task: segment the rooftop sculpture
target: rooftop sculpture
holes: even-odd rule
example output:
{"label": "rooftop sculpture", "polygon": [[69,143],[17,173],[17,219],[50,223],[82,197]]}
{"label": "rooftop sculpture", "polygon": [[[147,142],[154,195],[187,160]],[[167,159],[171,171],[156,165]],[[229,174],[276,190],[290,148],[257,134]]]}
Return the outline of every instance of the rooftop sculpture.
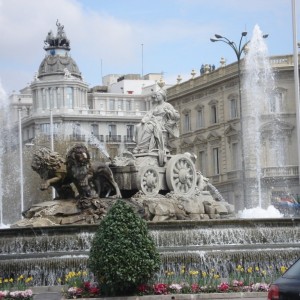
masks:
{"label": "rooftop sculpture", "polygon": [[45,49],[48,50],[48,49],[60,47],[66,49],[70,50],[70,42],[66,35],[65,31],[64,30],[64,26],[60,24],[58,20],[57,20],[56,24],[57,28],[57,32],[56,36],[54,36],[52,30],[49,31],[44,42],[45,44]]}

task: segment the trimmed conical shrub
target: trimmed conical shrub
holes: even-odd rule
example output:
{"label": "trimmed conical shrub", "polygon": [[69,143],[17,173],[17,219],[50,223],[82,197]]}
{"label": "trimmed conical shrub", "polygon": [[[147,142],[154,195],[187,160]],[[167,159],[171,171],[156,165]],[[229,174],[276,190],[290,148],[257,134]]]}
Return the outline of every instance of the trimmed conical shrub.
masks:
{"label": "trimmed conical shrub", "polygon": [[160,258],[153,241],[149,235],[146,222],[136,215],[131,207],[122,200],[118,200],[100,224],[93,239],[89,257],[89,268],[97,277],[100,283],[101,288],[105,295],[109,296],[120,295],[129,295],[134,293],[138,285],[148,282],[159,269],[160,263]]}

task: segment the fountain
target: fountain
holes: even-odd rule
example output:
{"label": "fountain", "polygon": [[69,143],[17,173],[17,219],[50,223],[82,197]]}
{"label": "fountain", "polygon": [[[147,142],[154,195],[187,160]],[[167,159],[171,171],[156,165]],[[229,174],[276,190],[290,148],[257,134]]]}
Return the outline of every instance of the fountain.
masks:
{"label": "fountain", "polygon": [[[144,117],[140,126],[137,138],[137,146],[132,153],[124,151],[109,164],[103,164],[93,169],[92,175],[86,173],[90,166],[90,155],[85,145],[68,146],[67,151],[58,153],[37,146],[32,157],[32,167],[41,178],[38,179],[43,189],[53,186],[56,190],[58,199],[32,205],[24,214],[25,219],[1,230],[0,251],[0,277],[12,274],[29,273],[34,277],[33,284],[38,285],[57,285],[59,279],[71,270],[85,269],[93,236],[99,223],[120,193],[131,206],[147,220],[150,232],[162,257],[161,273],[165,270],[177,270],[184,266],[188,269],[215,270],[224,278],[241,263],[245,266],[257,265],[264,269],[273,269],[281,265],[288,266],[300,255],[300,219],[261,219],[249,220],[234,218],[233,209],[218,192],[195,167],[195,155],[188,153],[171,155],[167,143],[169,135],[176,136],[176,124],[179,118],[178,113],[160,98],[166,96],[162,93],[154,96],[157,106]],[[262,152],[255,152],[252,147],[246,154],[246,159],[252,162]],[[165,106],[168,113],[168,123],[162,124],[160,108]],[[100,174],[104,171],[109,178],[112,172],[115,183],[100,179]],[[262,192],[260,176],[258,174],[255,189]],[[262,206],[263,195],[258,198],[254,197],[253,203]],[[255,123],[259,118],[249,115],[246,122]],[[253,129],[256,141],[259,142],[258,131]],[[261,169],[259,159],[254,169]],[[51,161],[55,163],[55,169],[51,165]],[[102,145],[97,144],[103,152]],[[91,175],[90,180],[85,175]],[[248,87],[254,90],[253,86]]]}
{"label": "fountain", "polygon": [[[2,158],[0,161],[0,207],[0,228],[4,227],[3,220],[3,181],[2,171],[3,173],[3,167]],[[7,96],[3,88],[2,89],[2,85],[0,85],[0,109],[4,111],[6,111],[7,105],[7,100],[6,102]],[[5,148],[3,139],[0,139],[0,157],[2,157],[4,153]],[[3,136],[4,134],[3,130],[5,126],[5,120],[1,125],[1,130],[0,135]]]}
{"label": "fountain", "polygon": [[[0,228],[4,228],[8,226],[7,224],[8,220],[4,218],[5,197],[6,190],[5,177],[4,172],[5,174],[6,167],[2,158],[7,150],[7,141],[9,138],[13,144],[15,139],[14,135],[11,131],[10,124],[9,119],[10,121],[9,112],[9,103],[7,95],[0,82],[0,108],[1,112],[0,115],[1,119],[0,134],[1,138],[0,139]],[[15,165],[14,171],[18,168]]]}
{"label": "fountain", "polygon": [[[245,66],[243,80],[243,125],[244,131],[243,135],[244,143],[244,152],[246,171],[251,178],[246,180],[247,201],[252,208],[245,209],[239,213],[239,217],[244,218],[256,218],[265,217],[280,218],[284,216],[269,202],[271,197],[267,183],[263,183],[263,176],[262,169],[269,166],[277,168],[284,166],[285,157],[281,126],[283,123],[281,116],[282,102],[281,104],[276,93],[274,74],[269,61],[268,50],[264,39],[263,34],[258,25],[254,27],[252,38],[247,46],[247,52],[245,56]],[[269,139],[272,143],[267,156],[264,135],[267,127],[272,127],[271,131],[271,135]],[[266,113],[268,118],[266,123]]]}

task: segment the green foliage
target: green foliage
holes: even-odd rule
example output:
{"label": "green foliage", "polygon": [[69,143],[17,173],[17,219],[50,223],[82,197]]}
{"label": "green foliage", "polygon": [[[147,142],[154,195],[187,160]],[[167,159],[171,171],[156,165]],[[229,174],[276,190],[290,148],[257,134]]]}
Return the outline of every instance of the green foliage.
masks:
{"label": "green foliage", "polygon": [[130,295],[135,291],[138,285],[145,283],[150,280],[159,269],[160,263],[160,258],[153,241],[149,235],[146,222],[136,215],[131,207],[123,201],[118,200],[101,223],[95,235],[93,240],[89,258],[89,268],[97,276],[103,291],[107,295]]}

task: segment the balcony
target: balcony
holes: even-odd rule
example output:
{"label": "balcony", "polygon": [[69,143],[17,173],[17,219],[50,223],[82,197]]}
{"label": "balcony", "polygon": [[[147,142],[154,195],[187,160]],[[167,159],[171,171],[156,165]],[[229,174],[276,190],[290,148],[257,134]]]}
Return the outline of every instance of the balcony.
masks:
{"label": "balcony", "polygon": [[69,135],[70,142],[71,141],[82,142],[86,141],[86,136],[84,135],[75,134],[75,135],[73,134],[71,135]]}
{"label": "balcony", "polygon": [[265,178],[287,177],[298,177],[299,175],[299,173],[298,166],[285,166],[283,167],[271,167],[263,168],[262,171],[262,177]]}
{"label": "balcony", "polygon": [[121,143],[121,135],[106,135],[106,142],[109,143]]}
{"label": "balcony", "polygon": [[104,142],[104,136],[102,135],[93,135],[91,136],[100,142]]}
{"label": "balcony", "polygon": [[126,143],[135,143],[134,138],[132,135],[127,136],[126,134],[123,138],[125,144]]}

